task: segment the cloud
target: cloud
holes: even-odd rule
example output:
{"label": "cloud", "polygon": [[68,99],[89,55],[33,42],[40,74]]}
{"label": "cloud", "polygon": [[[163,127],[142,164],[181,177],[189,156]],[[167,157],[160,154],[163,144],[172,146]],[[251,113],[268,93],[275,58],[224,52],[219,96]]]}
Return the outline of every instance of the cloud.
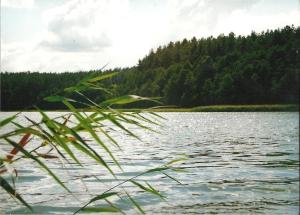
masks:
{"label": "cloud", "polygon": [[79,30],[73,29],[68,29],[68,32],[63,32],[59,34],[61,35],[53,35],[51,40],[50,37],[42,41],[38,46],[42,47],[57,51],[70,52],[82,52],[99,51],[106,47],[110,46],[110,41],[106,34],[97,35],[93,36],[87,35],[83,32]]}
{"label": "cloud", "polygon": [[108,68],[133,66],[148,53],[151,48],[156,48],[160,45],[165,45],[171,41],[178,41],[184,38],[191,39],[194,35],[198,38],[210,36],[217,36],[222,33],[227,34],[232,31],[236,34],[248,35],[253,30],[259,32],[263,30],[272,29],[292,24],[299,25],[300,15],[299,11],[288,4],[284,7],[278,6],[279,2],[264,0],[251,0],[247,1],[235,0],[220,1],[216,0],[169,0],[165,1],[155,0],[71,0],[41,12],[43,25],[39,38],[31,41],[19,41],[15,43],[1,43],[1,62],[2,70],[17,71],[53,71],[58,72],[97,69],[109,62]]}
{"label": "cloud", "polygon": [[171,39],[180,39],[185,37],[190,38],[194,36],[199,37],[205,37],[222,33],[218,30],[218,26],[222,25],[224,17],[230,17],[233,12],[238,10],[242,10],[246,13],[256,4],[260,1],[258,0],[243,1],[237,0],[228,0],[224,1],[214,0],[200,0],[185,1],[181,0],[173,1],[175,0],[170,0],[167,7],[170,12],[170,18],[171,20],[170,25],[172,28],[171,32],[175,37]]}
{"label": "cloud", "polygon": [[[251,15],[250,13],[246,13],[245,10],[237,10],[231,13],[231,15],[227,17],[223,17],[222,22],[219,22],[216,27],[217,31],[227,34],[230,32],[235,32],[235,34],[247,35],[251,33],[253,30],[257,32],[265,31],[268,29],[273,29],[282,28],[286,26],[286,25],[297,24],[297,20],[300,20],[300,13],[296,9],[289,12],[278,12],[275,17],[273,14],[262,14],[255,16]],[[295,20],[294,22],[290,20]]]}
{"label": "cloud", "polygon": [[92,51],[99,51],[106,47],[110,46],[111,42],[105,28],[105,25],[101,24],[102,20],[106,20],[109,22],[103,14],[101,15],[102,12],[106,10],[112,12],[112,6],[109,2],[103,1],[90,1],[74,0],[76,1],[71,1],[59,7],[47,11],[43,16],[45,24],[47,27],[48,35],[41,41],[40,45],[57,51],[74,52],[83,51],[81,52]]}
{"label": "cloud", "polygon": [[34,5],[34,0],[1,0],[1,7],[19,8],[32,8]]}
{"label": "cloud", "polygon": [[[92,0],[88,1],[78,0],[74,0],[66,3],[59,7],[56,7],[47,11],[43,15],[43,20],[47,28],[42,39],[37,46],[39,50],[47,50],[58,55],[62,52],[71,54],[79,61],[83,61],[82,68],[88,63],[91,64],[91,61],[85,57],[89,55],[91,60],[96,58],[101,67],[108,62],[110,67],[129,66],[136,64],[138,59],[148,53],[151,48],[166,41],[163,38],[167,28],[167,24],[162,17],[162,11],[157,12],[152,10],[148,11],[146,7],[141,11],[134,10],[135,4],[129,1],[121,0]],[[71,66],[73,70],[73,62]]]}
{"label": "cloud", "polygon": [[[28,63],[28,57],[32,54],[30,53],[31,47],[26,44],[21,42],[5,43],[1,40],[1,69],[7,71],[22,71],[29,70],[32,65],[31,63]],[[26,65],[28,66],[26,69]]]}
{"label": "cloud", "polygon": [[82,70],[86,71],[92,69],[99,69],[105,65],[105,61],[100,60],[102,59],[106,59],[105,54],[100,52],[100,53],[76,52],[57,52],[37,47],[34,43],[30,44],[18,43],[5,43],[1,42],[1,71],[17,72],[28,71],[53,72],[74,71],[78,71]]}

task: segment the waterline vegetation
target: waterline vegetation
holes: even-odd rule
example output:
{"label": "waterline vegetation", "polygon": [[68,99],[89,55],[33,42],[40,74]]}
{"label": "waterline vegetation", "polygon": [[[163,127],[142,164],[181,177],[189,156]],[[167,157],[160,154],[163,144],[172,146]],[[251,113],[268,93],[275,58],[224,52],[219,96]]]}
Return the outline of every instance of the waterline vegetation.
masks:
{"label": "waterline vegetation", "polygon": [[[128,112],[143,111],[147,110],[153,112],[299,112],[299,105],[295,104],[267,104],[263,105],[218,105],[200,106],[189,108],[184,108],[176,106],[164,106],[162,107],[158,106],[154,108],[152,107],[146,109],[144,108],[115,108],[115,110],[118,110],[124,112]],[[66,112],[69,110],[59,109],[57,110],[45,110],[43,111],[62,112]],[[26,112],[37,112],[35,111],[37,110],[34,109],[30,110],[26,110]],[[84,111],[89,110],[87,109],[80,108],[77,110]],[[111,111],[108,109],[104,111]]]}

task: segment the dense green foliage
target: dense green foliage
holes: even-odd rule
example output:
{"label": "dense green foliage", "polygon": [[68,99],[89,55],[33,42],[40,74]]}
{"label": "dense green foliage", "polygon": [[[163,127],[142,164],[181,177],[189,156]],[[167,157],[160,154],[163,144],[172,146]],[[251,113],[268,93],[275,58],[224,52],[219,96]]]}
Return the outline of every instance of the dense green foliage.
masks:
{"label": "dense green foliage", "polygon": [[[50,103],[42,99],[47,96],[56,94],[60,94],[63,92],[64,88],[72,86],[76,84],[84,78],[88,76],[92,73],[96,75],[101,73],[93,70],[89,72],[81,72],[71,73],[67,72],[63,73],[40,73],[36,72],[30,73],[31,72],[15,73],[1,73],[1,110],[17,110],[32,109],[34,105],[44,109],[65,109],[65,106],[60,103]],[[104,99],[101,93],[93,92],[88,92],[87,96],[92,96],[97,101]]]}
{"label": "dense green foliage", "polygon": [[[138,62],[137,66],[130,68],[110,70],[106,72],[119,71],[119,75],[105,84],[110,88],[114,96],[129,94],[135,94],[143,96],[161,96],[165,105],[177,105],[183,107],[190,107],[202,105],[233,104],[276,104],[299,103],[300,43],[300,27],[286,26],[285,28],[258,33],[253,32],[248,36],[236,36],[232,32],[228,36],[220,35],[216,38],[211,37],[204,39],[193,38],[189,40],[185,39],[175,43],[171,42],[167,45],[150,51],[148,55]],[[2,102],[1,106],[3,110],[14,109],[20,109],[32,104],[37,104],[46,109],[54,108],[39,102],[39,98],[71,85],[82,78],[84,73],[80,73],[47,74],[29,73],[21,74],[5,73],[1,74]],[[94,96],[96,101],[100,101],[113,95],[100,93]]]}

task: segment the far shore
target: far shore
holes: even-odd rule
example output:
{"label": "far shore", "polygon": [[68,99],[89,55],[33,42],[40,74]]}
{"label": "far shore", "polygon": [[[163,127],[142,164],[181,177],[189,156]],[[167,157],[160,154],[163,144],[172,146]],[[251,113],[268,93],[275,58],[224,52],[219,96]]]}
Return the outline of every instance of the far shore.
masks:
{"label": "far shore", "polygon": [[[266,105],[216,105],[204,106],[200,106],[189,108],[172,107],[172,108],[167,107],[165,108],[154,108],[146,109],[155,112],[299,112],[299,105],[291,104],[268,104]],[[140,110],[142,109],[119,109],[123,111],[129,111]]]}
{"label": "far shore", "polygon": [[[299,112],[299,105],[295,104],[267,104],[263,105],[221,105],[199,106],[190,108],[172,107],[162,107],[142,109],[143,108],[117,108],[115,107],[116,110],[127,112],[143,111],[160,112]],[[43,111],[60,112],[66,112],[69,110],[45,110]],[[8,110],[2,111],[1,109],[1,112],[18,112],[22,110]],[[24,112],[35,112],[36,110],[32,109],[34,110],[24,110]],[[83,111],[85,110],[81,109],[79,110]]]}

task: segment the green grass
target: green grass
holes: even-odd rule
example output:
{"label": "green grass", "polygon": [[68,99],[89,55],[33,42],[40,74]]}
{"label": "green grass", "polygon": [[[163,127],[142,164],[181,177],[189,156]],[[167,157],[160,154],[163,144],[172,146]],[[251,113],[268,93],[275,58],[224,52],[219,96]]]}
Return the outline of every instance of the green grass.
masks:
{"label": "green grass", "polygon": [[[175,108],[163,108],[151,109],[151,111],[156,112],[299,112],[299,105],[291,104],[274,104],[270,105],[268,104],[266,105],[219,105],[205,106],[201,106],[190,108],[179,108],[181,107]],[[136,111],[141,109],[121,109],[119,110],[126,111]]]}
{"label": "green grass", "polygon": [[[154,112],[299,112],[299,105],[293,104],[266,104],[264,105],[216,105],[204,106],[200,106],[189,108],[174,107],[158,108],[154,108],[148,109]],[[118,110],[127,112],[140,111],[144,109],[139,108],[115,108]],[[43,111],[58,112],[67,112],[70,110],[45,110]],[[26,110],[26,112],[36,112],[36,110]],[[77,110],[84,111],[88,111],[85,109],[80,109],[80,108]],[[7,111],[2,111],[2,112],[6,112]]]}
{"label": "green grass", "polygon": [[290,104],[284,105],[276,104],[272,104],[274,105],[227,105],[207,106],[203,106],[192,108],[192,111],[201,112],[269,112],[284,111],[288,112],[291,111],[295,112],[299,112],[299,105]]}

